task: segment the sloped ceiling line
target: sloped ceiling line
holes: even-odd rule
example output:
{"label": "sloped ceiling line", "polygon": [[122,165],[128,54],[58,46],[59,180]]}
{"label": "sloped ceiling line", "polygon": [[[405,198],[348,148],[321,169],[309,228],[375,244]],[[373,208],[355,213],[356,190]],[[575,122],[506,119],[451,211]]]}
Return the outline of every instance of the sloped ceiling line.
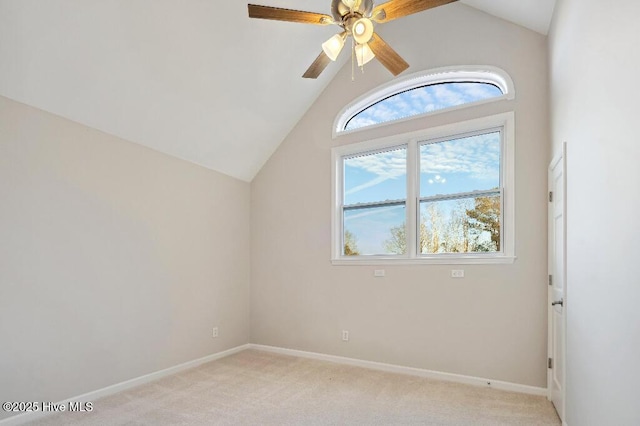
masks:
{"label": "sloped ceiling line", "polygon": [[[0,0],[0,95],[10,98],[105,132],[249,182],[347,60],[346,55],[328,67],[318,80],[301,79],[301,75],[320,51],[320,44],[335,33],[336,28],[248,19],[246,2],[177,2],[170,0],[142,0],[134,2],[121,2],[54,0]],[[468,5],[543,33],[547,31],[555,0],[463,0],[443,7],[462,8]],[[328,12],[330,0],[304,1],[304,10]],[[296,0],[260,0],[261,4],[296,9],[302,8]]]}

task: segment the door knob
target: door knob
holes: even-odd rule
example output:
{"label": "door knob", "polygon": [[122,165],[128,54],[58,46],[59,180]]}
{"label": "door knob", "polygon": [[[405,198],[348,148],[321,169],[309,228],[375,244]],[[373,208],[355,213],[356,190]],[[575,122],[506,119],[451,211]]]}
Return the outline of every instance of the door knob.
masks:
{"label": "door knob", "polygon": [[563,304],[564,302],[562,297],[559,301],[555,301],[550,305],[554,306],[557,305],[563,306]]}

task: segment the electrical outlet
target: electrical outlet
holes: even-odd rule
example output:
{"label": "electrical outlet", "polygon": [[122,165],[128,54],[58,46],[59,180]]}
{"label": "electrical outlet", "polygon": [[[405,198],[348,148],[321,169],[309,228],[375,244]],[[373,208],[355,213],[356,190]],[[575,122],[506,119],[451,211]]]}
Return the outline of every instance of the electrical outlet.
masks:
{"label": "electrical outlet", "polygon": [[343,330],[342,333],[342,340],[346,342],[347,341],[349,341],[349,331],[347,330]]}
{"label": "electrical outlet", "polygon": [[464,270],[451,270],[451,277],[454,278],[464,278]]}
{"label": "electrical outlet", "polygon": [[213,327],[212,336],[213,338],[217,338],[219,336],[219,332],[218,327]]}
{"label": "electrical outlet", "polygon": [[377,277],[384,277],[385,275],[385,271],[384,269],[380,269],[378,270],[374,270],[374,276]]}

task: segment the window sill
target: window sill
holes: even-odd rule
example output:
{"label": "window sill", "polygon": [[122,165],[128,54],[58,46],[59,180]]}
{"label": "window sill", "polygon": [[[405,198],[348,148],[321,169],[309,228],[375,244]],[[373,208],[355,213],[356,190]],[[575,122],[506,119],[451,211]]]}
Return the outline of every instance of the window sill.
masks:
{"label": "window sill", "polygon": [[333,259],[331,261],[332,265],[338,266],[355,265],[451,265],[482,264],[513,264],[517,258],[516,256],[464,256],[429,258],[411,258],[375,257],[359,256],[357,257]]}

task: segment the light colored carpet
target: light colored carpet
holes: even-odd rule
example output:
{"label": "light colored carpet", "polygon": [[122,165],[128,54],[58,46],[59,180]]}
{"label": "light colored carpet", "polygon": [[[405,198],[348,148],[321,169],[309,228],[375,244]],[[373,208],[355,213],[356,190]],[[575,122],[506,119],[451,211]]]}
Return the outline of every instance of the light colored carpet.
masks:
{"label": "light colored carpet", "polygon": [[38,420],[31,425],[438,425],[462,426],[467,425],[561,425],[554,409],[546,398],[384,372],[314,360],[252,350],[248,350],[124,392],[93,401],[94,411],[87,413],[65,412]]}

